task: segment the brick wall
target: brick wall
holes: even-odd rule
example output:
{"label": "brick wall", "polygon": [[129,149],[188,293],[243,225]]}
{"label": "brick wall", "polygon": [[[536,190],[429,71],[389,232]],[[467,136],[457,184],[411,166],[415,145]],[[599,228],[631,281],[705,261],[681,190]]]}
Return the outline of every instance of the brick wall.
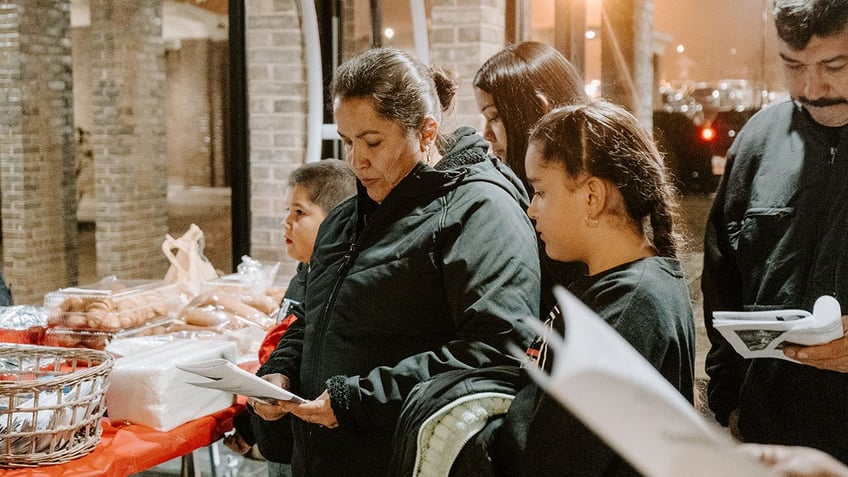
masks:
{"label": "brick wall", "polygon": [[286,257],[281,223],[286,205],[284,199],[285,185],[290,172],[305,162],[306,118],[306,84],[304,52],[298,4],[295,0],[246,2],[246,51],[248,67],[249,136],[251,235],[251,256],[258,260],[282,261],[281,270],[293,273],[296,263]]}
{"label": "brick wall", "polygon": [[77,264],[76,199],[74,182],[72,86],[70,51],[70,18],[68,1],[47,2],[32,0],[22,0],[14,3],[4,2],[0,7],[0,155],[0,200],[2,204],[3,270],[17,304],[39,303],[44,292],[77,281]]}
{"label": "brick wall", "polygon": [[162,39],[162,0],[91,0],[91,49],[99,53],[91,58],[92,129],[91,140],[95,165],[95,198],[97,276],[116,275],[121,278],[162,278],[167,268],[167,261],[161,251],[161,244],[167,232],[167,167],[164,112],[165,76]]}
{"label": "brick wall", "polygon": [[[251,256],[261,260],[281,260],[283,270],[293,271],[295,263],[285,256],[283,231],[280,223],[283,218],[285,183],[291,171],[304,163],[306,128],[306,91],[302,37],[297,1],[292,0],[247,2],[246,36],[249,114],[251,222]],[[448,131],[459,125],[481,126],[481,119],[474,100],[472,82],[474,74],[483,62],[504,46],[504,0],[433,0],[431,20],[431,63],[448,67],[460,75],[462,84],[457,96],[455,115],[445,121],[443,129]],[[343,15],[352,15],[351,2],[344,2]],[[343,34],[349,40],[353,33],[347,28]],[[345,58],[352,52],[346,50]]]}
{"label": "brick wall", "polygon": [[443,130],[450,130],[462,124],[480,129],[483,123],[473,96],[473,80],[477,70],[486,60],[504,46],[505,26],[505,0],[432,0],[432,11],[430,21],[431,64],[448,67],[460,75],[462,83],[457,93],[455,107],[455,118],[444,123]]}

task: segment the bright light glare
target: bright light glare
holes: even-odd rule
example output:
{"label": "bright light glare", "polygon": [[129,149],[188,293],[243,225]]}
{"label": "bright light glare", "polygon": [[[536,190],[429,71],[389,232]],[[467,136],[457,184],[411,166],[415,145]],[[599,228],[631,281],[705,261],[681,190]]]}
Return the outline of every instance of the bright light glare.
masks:
{"label": "bright light glare", "polygon": [[683,53],[685,51],[685,47],[681,44],[678,44],[676,47],[676,51],[679,53]]}
{"label": "bright light glare", "polygon": [[584,90],[589,97],[594,98],[599,98],[601,95],[601,81],[597,79],[592,80],[584,86]]}
{"label": "bright light glare", "polygon": [[389,39],[391,39],[394,37],[395,33],[394,29],[392,28],[386,28],[384,31],[384,36]]}
{"label": "bright light glare", "polygon": [[595,31],[591,30],[587,30],[585,34],[585,38],[591,40],[596,38],[597,34]]}

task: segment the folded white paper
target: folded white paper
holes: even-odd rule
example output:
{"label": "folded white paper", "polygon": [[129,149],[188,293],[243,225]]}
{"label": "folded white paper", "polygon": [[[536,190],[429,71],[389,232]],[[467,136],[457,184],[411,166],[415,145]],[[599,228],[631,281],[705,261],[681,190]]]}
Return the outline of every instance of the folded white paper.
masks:
{"label": "folded white paper", "polygon": [[812,314],[804,310],[778,310],[743,312],[719,311],[713,312],[713,325],[733,347],[735,351],[745,358],[776,358],[795,361],[783,354],[782,350],[786,344],[814,345],[827,343],[843,336],[844,332],[841,319],[841,308],[837,300],[831,296],[823,295],[816,300]]}
{"label": "folded white paper", "polygon": [[250,397],[265,402],[270,402],[276,400],[289,401],[297,403],[307,402],[300,397],[255,375],[244,370],[226,359],[214,359],[205,361],[177,363],[179,369],[207,379],[202,381],[192,381],[187,384],[201,387],[222,390]]}
{"label": "folded white paper", "polygon": [[528,368],[528,372],[538,384],[579,418],[641,473],[650,477],[707,477],[732,475],[749,477],[774,476],[772,472],[751,458],[735,451],[730,435],[704,419],[682,395],[617,332],[574,296],[558,287],[555,291],[565,324],[565,337],[558,337],[534,319],[528,319],[534,329],[547,338],[549,348],[555,358],[550,376],[535,368]]}

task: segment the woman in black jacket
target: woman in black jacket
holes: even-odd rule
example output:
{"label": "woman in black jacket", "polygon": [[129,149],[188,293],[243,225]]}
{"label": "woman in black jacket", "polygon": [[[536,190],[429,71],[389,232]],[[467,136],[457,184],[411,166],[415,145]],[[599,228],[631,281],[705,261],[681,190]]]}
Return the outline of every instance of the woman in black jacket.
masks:
{"label": "woman in black jacket", "polygon": [[331,86],[336,120],[348,160],[358,177],[358,195],[337,207],[322,224],[310,264],[305,300],[297,311],[302,315],[258,374],[313,401],[301,405],[252,403],[257,413],[270,420],[290,412],[295,415],[294,475],[385,475],[391,453],[391,436],[403,401],[414,385],[446,371],[515,363],[505,350],[508,342],[527,345],[530,337],[517,321],[538,314],[539,267],[535,233],[521,205],[527,196],[514,174],[487,153],[487,143],[466,128],[444,137],[438,132],[442,112],[450,105],[456,86],[447,75],[396,49],[375,49],[341,65]]}

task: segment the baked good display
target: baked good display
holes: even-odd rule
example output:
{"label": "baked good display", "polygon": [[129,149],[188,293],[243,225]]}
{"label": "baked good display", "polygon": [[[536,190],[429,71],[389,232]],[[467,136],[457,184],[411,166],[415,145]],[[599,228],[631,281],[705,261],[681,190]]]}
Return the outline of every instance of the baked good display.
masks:
{"label": "baked good display", "polygon": [[115,334],[135,331],[172,318],[182,304],[178,288],[172,284],[157,280],[120,280],[112,278],[97,283],[78,287],[65,288],[45,295],[45,305],[48,309],[47,328],[45,339],[47,345],[70,346],[82,346],[91,348],[102,349]]}

